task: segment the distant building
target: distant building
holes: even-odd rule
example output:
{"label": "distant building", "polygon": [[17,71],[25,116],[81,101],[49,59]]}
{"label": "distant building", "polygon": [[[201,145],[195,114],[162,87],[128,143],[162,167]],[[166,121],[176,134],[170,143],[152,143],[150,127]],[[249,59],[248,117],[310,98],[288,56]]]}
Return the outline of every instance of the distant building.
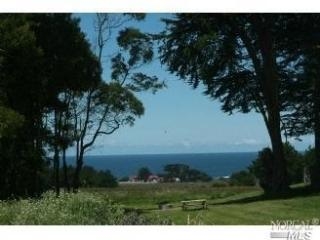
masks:
{"label": "distant building", "polygon": [[155,182],[153,183],[163,182],[163,178],[158,176],[159,175],[150,175],[148,178],[147,182]]}
{"label": "distant building", "polygon": [[[158,176],[159,175],[149,175],[149,176],[146,182],[151,183],[156,183],[163,182],[163,178]],[[145,182],[137,177],[139,176],[132,176],[130,177],[129,178],[129,182],[135,182],[139,183],[140,182]]]}
{"label": "distant building", "polygon": [[130,176],[129,178],[129,182],[138,182],[139,181],[137,176]]}

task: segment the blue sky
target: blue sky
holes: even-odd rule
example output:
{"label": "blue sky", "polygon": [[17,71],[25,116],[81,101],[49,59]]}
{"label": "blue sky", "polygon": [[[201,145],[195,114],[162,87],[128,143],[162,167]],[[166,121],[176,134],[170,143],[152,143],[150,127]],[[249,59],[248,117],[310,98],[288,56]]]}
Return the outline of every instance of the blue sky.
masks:
{"label": "blue sky", "polygon": [[[165,81],[168,87],[154,95],[150,93],[141,93],[137,95],[144,104],[145,108],[145,114],[139,119],[137,119],[134,127],[123,127],[112,135],[100,137],[97,141],[94,148],[88,154],[92,155],[162,153],[189,153],[212,152],[227,152],[258,151],[264,147],[270,145],[268,135],[262,117],[256,113],[243,114],[239,113],[228,115],[221,111],[219,102],[213,101],[206,96],[202,94],[203,89],[193,89],[181,80],[167,72],[165,66],[161,66],[159,62],[156,60],[142,69],[151,75],[156,75]],[[168,16],[163,14],[148,14],[144,22],[130,22],[126,26],[133,26],[148,32],[157,32],[163,30],[164,24],[159,20],[163,17]],[[94,47],[95,36],[94,29],[94,14],[76,14],[76,16],[81,18],[81,28],[86,33],[87,37]],[[293,139],[290,140],[298,150],[303,150],[309,145],[313,143],[313,136],[305,136],[302,142],[297,141]],[[116,32],[114,32],[113,38],[109,43],[105,56],[109,55],[117,51],[117,47],[115,42]],[[104,76],[107,80],[109,76],[109,70],[108,58],[106,56],[104,66]]]}

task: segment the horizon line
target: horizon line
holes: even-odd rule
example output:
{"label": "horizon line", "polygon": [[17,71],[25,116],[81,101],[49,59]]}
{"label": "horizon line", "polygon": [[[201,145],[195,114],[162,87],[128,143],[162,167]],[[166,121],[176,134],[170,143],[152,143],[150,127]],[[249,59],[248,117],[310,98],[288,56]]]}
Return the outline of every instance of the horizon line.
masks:
{"label": "horizon line", "polygon": [[[237,151],[227,152],[223,151],[221,152],[192,152],[182,153],[184,152],[176,153],[131,153],[133,154],[127,153],[129,154],[123,153],[105,154],[94,154],[86,155],[83,157],[106,156],[123,156],[142,155],[177,155],[196,154],[227,154],[246,153],[257,153],[260,151]],[[76,157],[76,155],[66,155],[66,157]]]}

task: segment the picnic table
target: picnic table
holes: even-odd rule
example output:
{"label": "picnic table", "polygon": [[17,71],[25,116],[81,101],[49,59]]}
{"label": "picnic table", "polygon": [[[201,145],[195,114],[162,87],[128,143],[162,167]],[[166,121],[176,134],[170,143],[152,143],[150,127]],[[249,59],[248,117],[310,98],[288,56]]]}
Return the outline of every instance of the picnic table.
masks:
{"label": "picnic table", "polygon": [[183,210],[187,210],[189,206],[190,207],[199,207],[203,209],[206,209],[207,208],[207,204],[206,199],[198,199],[196,200],[191,200],[181,201],[182,206],[181,204]]}

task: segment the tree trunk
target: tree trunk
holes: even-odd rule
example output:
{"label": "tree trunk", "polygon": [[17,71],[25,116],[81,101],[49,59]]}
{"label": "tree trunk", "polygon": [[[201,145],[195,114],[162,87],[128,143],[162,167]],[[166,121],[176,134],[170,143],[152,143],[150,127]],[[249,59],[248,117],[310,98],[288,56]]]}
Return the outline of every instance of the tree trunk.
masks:
{"label": "tree trunk", "polygon": [[[271,190],[270,188],[271,193],[276,193],[274,194],[286,192],[289,189],[288,184],[288,178],[287,173],[286,160],[284,156],[283,145],[281,136],[280,123],[280,118],[279,113],[278,116],[269,117],[275,119],[269,119],[269,124],[270,128],[269,130],[269,134],[271,141],[272,149],[274,157],[272,164],[272,169]],[[272,113],[276,115],[278,115],[276,113]]]}
{"label": "tree trunk", "polygon": [[55,111],[54,116],[54,138],[55,136],[54,141],[54,169],[55,183],[55,187],[56,195],[59,196],[60,194],[59,172],[60,164],[59,154],[58,139],[59,135],[58,124],[58,115],[57,111]]}
{"label": "tree trunk", "polygon": [[320,84],[319,79],[315,79],[314,90],[314,127],[315,147],[315,161],[312,166],[310,172],[311,176],[311,185],[313,189],[319,191],[320,189]]}
{"label": "tree trunk", "polygon": [[256,19],[257,27],[259,35],[259,41],[261,50],[262,62],[261,82],[261,87],[266,105],[268,118],[266,123],[271,142],[274,158],[270,160],[273,167],[272,172],[272,177],[271,181],[270,192],[275,194],[284,192],[288,190],[288,186],[286,162],[284,155],[280,124],[281,124],[280,117],[279,87],[279,80],[276,67],[276,59],[272,35],[269,27],[273,25],[272,16],[267,16],[263,17],[261,16]]}
{"label": "tree trunk", "polygon": [[82,148],[79,153],[79,155],[76,161],[76,166],[74,174],[73,183],[73,191],[74,193],[78,192],[80,185],[80,173],[83,165],[83,161],[84,151],[82,151]]}
{"label": "tree trunk", "polygon": [[58,196],[60,195],[60,191],[59,174],[59,170],[60,166],[59,151],[56,145],[54,148],[54,164],[55,180],[55,187],[56,195]]}
{"label": "tree trunk", "polygon": [[63,149],[62,155],[63,163],[64,180],[64,183],[65,191],[69,193],[70,191],[70,185],[68,177],[68,172],[66,160],[66,149]]}

